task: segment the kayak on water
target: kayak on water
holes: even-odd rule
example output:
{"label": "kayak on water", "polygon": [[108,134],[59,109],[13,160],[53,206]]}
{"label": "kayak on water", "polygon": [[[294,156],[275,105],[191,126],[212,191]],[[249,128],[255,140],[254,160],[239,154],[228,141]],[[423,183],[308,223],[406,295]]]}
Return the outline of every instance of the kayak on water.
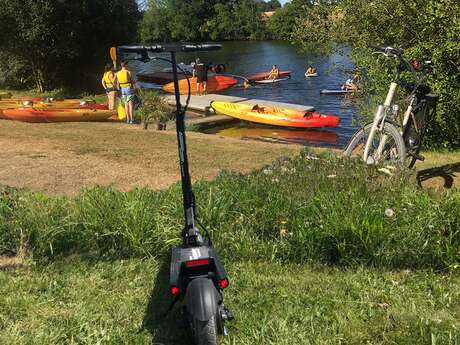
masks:
{"label": "kayak on water", "polygon": [[268,79],[253,81],[256,83],[275,83],[283,81],[290,79],[290,76],[287,77],[274,79]]}
{"label": "kayak on water", "polygon": [[316,73],[310,73],[312,74],[305,73],[305,77],[316,77],[319,75]]}
{"label": "kayak on water", "polygon": [[[207,87],[206,89],[207,93],[216,92],[224,90],[233,86],[239,82],[235,78],[218,75],[215,76],[209,76],[207,82]],[[179,90],[180,94],[188,94],[188,86],[187,79],[179,80]],[[193,78],[190,78],[191,93],[193,94],[197,93],[197,77]],[[166,84],[161,88],[167,92],[174,93],[174,82]]]}
{"label": "kayak on water", "polygon": [[336,90],[324,89],[319,92],[322,94],[328,95],[326,94],[333,95],[348,94],[353,93],[360,92],[360,90],[344,90],[338,89]]}
{"label": "kayak on water", "polygon": [[[261,72],[246,76],[246,78],[249,82],[253,82],[267,79],[270,75],[270,71],[266,72]],[[290,76],[292,72],[290,71],[280,71],[279,74],[279,78],[290,77]]]}
{"label": "kayak on water", "polygon": [[[173,74],[169,72],[157,72],[153,73],[145,73],[137,74],[137,79],[140,81],[150,83],[154,83],[160,85],[164,85],[174,81],[174,77],[173,79]],[[185,79],[185,75],[182,73],[178,73],[178,79],[180,80]]]}
{"label": "kayak on water", "polygon": [[225,102],[213,101],[211,105],[215,111],[238,119],[263,124],[287,127],[307,128],[324,127],[335,127],[340,123],[340,119],[338,116],[328,115],[298,110],[285,107],[281,108],[280,107],[266,106],[255,104],[249,104]]}
{"label": "kayak on water", "polygon": [[82,109],[45,109],[23,108],[18,108],[16,109],[7,109],[3,110],[3,117],[10,120],[14,120],[26,122],[37,123],[62,122],[76,122],[99,121],[105,120],[118,113],[114,110]]}

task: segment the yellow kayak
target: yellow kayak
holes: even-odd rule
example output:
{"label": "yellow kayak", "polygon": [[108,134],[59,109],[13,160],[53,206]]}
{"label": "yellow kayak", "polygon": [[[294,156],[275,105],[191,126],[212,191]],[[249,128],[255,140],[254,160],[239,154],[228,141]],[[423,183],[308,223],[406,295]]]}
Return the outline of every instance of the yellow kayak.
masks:
{"label": "yellow kayak", "polygon": [[214,101],[211,104],[215,111],[238,119],[263,124],[288,127],[306,128],[325,127],[335,127],[340,123],[340,119],[338,116],[318,114],[318,113],[302,111],[290,108],[283,108],[253,104],[248,104]]}

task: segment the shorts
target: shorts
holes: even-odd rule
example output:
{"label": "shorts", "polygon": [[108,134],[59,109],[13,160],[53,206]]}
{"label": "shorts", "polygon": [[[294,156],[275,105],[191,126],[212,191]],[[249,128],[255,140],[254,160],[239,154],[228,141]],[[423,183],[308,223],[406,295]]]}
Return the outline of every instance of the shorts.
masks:
{"label": "shorts", "polygon": [[197,76],[197,83],[207,82],[208,79],[207,72],[201,72],[203,73],[198,73]]}
{"label": "shorts", "polygon": [[136,94],[130,94],[128,95],[123,95],[122,94],[121,99],[123,103],[133,102],[136,96],[134,95]]}
{"label": "shorts", "polygon": [[109,87],[111,88],[106,88],[105,90],[108,95],[110,92],[115,92],[118,90],[113,87]]}

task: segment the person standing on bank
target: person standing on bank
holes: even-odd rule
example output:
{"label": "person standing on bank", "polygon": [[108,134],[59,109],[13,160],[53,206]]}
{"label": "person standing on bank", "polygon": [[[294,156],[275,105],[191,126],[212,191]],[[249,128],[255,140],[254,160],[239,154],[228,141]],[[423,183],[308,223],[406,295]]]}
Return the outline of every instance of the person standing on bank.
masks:
{"label": "person standing on bank", "polygon": [[105,71],[101,81],[102,85],[104,88],[106,92],[108,100],[108,106],[109,110],[114,110],[115,106],[115,102],[117,91],[115,85],[116,81],[116,77],[113,66],[112,64],[107,64],[105,67]]}
{"label": "person standing on bank", "polygon": [[[194,66],[193,67],[193,73],[192,77],[197,79],[197,95],[206,94],[207,86],[207,81],[208,77],[207,70],[207,66],[201,62],[199,58],[197,58]],[[201,84],[203,84],[203,93],[201,93]]]}
{"label": "person standing on bank", "polygon": [[121,97],[123,104],[124,102],[126,116],[126,120],[128,124],[134,124],[134,119],[133,114],[135,93],[134,86],[134,81],[130,72],[127,67],[127,62],[122,60],[121,64],[121,70],[116,73],[116,77],[121,93]]}

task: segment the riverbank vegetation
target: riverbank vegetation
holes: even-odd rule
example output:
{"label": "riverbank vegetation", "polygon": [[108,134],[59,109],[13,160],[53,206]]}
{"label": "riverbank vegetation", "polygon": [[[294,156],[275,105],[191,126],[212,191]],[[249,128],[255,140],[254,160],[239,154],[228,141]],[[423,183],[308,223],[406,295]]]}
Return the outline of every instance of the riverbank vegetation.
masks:
{"label": "riverbank vegetation", "polygon": [[[460,238],[460,195],[458,190],[435,192],[419,190],[412,176],[396,172],[391,176],[365,166],[360,161],[336,157],[328,153],[318,156],[305,150],[301,155],[294,159],[283,158],[249,174],[223,173],[213,182],[200,182],[194,185],[200,219],[209,229],[229,272],[231,285],[226,294],[226,303],[236,313],[237,321],[230,324],[230,337],[222,340],[224,344],[253,344],[260,341],[280,345],[297,343],[352,344],[425,343],[456,344],[460,339],[458,278]],[[49,344],[72,340],[79,343],[136,344],[150,343],[187,344],[185,331],[177,329],[178,310],[163,318],[170,300],[168,293],[168,254],[171,247],[178,243],[183,216],[180,185],[161,191],[137,189],[125,193],[103,187],[84,190],[76,198],[50,197],[43,194],[4,188],[0,194],[0,254],[21,256],[24,266],[0,271],[0,294],[9,297],[0,299],[1,342],[5,344]]]}
{"label": "riverbank vegetation", "polygon": [[[365,265],[384,268],[411,269],[455,270],[460,264],[459,250],[460,242],[460,195],[457,191],[443,192],[441,199],[419,189],[410,176],[396,172],[389,177],[356,161],[337,157],[327,154],[319,158],[307,152],[294,159],[283,158],[272,165],[247,175],[223,172],[214,182],[202,182],[195,185],[200,217],[210,228],[217,245],[227,257],[236,256],[241,259],[297,263],[314,262],[345,266]],[[163,257],[178,239],[182,216],[181,189],[177,185],[164,191],[137,189],[124,193],[108,188],[87,189],[74,199],[47,197],[43,195],[6,189],[0,194],[0,217],[3,230],[0,236],[0,249],[3,254],[26,253],[35,260],[44,262],[75,253],[108,258],[147,257]]]}
{"label": "riverbank vegetation", "polygon": [[436,121],[429,129],[428,136],[432,146],[451,147],[460,147],[460,7],[458,0],[419,0],[407,2],[380,0],[375,1],[359,0],[341,0],[330,2],[320,2],[315,6],[303,9],[298,15],[298,20],[291,35],[291,39],[310,51],[331,52],[345,46],[353,48],[351,57],[365,74],[365,88],[371,95],[375,95],[381,102],[388,89],[389,83],[394,74],[392,66],[386,66],[388,60],[376,58],[367,47],[370,44],[388,45],[405,49],[405,56],[421,60],[431,60],[434,66],[434,72],[428,79],[428,83],[439,96]]}

